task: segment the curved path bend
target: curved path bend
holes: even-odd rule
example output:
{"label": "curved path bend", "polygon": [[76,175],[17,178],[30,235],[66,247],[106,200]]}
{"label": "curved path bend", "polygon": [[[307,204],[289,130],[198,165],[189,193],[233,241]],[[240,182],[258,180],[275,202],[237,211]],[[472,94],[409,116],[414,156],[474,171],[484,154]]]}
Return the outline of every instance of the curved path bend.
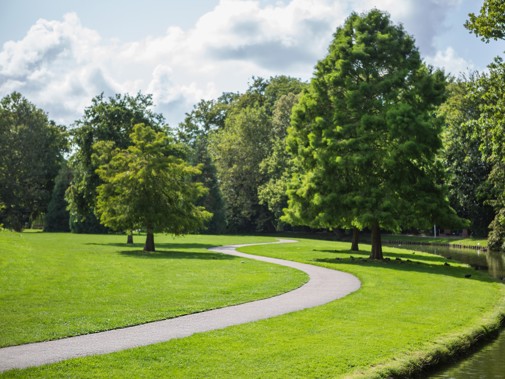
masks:
{"label": "curved path bend", "polygon": [[[193,334],[264,319],[321,305],[345,296],[359,289],[361,284],[359,280],[351,274],[316,266],[273,258],[257,256],[238,252],[236,248],[261,244],[246,244],[220,247],[209,249],[220,253],[282,265],[303,271],[311,277],[306,284],[292,291],[274,297],[242,304],[130,327],[51,341],[0,348],[0,371],[5,371],[10,369],[31,367],[89,355],[104,354],[189,336]],[[289,240],[280,240],[276,243],[297,242]]]}

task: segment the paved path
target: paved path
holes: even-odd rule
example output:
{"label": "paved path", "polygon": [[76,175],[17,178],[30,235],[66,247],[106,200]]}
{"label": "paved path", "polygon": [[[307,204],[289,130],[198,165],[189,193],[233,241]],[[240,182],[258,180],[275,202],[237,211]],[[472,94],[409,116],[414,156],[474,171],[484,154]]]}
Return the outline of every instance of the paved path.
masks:
{"label": "paved path", "polygon": [[[235,256],[263,261],[290,267],[306,272],[310,277],[309,281],[301,287],[285,294],[266,299],[156,322],[114,330],[51,341],[8,347],[0,349],[0,372],[15,368],[23,368],[56,362],[77,357],[99,354],[104,354],[126,349],[167,341],[171,339],[186,337],[196,333],[225,328],[226,327],[264,319],[324,304],[347,295],[360,288],[360,282],[354,275],[320,267],[278,259],[251,255],[238,252],[236,248],[251,245],[233,245],[210,249],[214,251]],[[278,243],[297,242],[288,240],[280,240]]]}

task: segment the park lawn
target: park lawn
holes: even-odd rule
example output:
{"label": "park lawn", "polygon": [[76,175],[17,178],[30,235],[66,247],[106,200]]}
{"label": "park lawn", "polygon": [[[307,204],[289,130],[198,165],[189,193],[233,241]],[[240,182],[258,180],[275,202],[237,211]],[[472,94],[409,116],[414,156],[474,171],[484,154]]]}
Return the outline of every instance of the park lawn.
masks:
{"label": "park lawn", "polygon": [[149,322],[272,296],[298,287],[308,280],[307,275],[296,270],[251,260],[242,259],[208,251],[209,247],[238,243],[253,243],[276,240],[263,237],[219,236],[196,235],[176,238],[164,235],[156,235],[157,253],[142,253],[142,245],[145,237],[135,236],[136,246],[126,245],[126,237],[118,235],[86,235],[55,233],[16,233],[3,231],[0,235],[0,347],[65,337]]}
{"label": "park lawn", "polygon": [[[389,262],[371,262],[360,259],[368,256],[368,250],[358,253],[349,251],[347,243],[303,239],[298,244],[270,245],[242,248],[242,251],[314,264],[353,273],[362,280],[362,288],[348,296],[325,305],[257,322],[199,334],[186,338],[101,356],[79,358],[41,367],[7,372],[2,377],[16,378],[31,377],[57,378],[64,377],[95,378],[149,377],[192,378],[291,378],[387,377],[394,374],[403,378],[423,364],[436,361],[441,355],[471,341],[473,337],[483,333],[482,324],[491,329],[497,327],[499,317],[504,311],[505,286],[492,280],[486,274],[452,262],[446,267],[444,257],[387,247],[384,254],[393,260]],[[369,250],[369,246],[361,245],[362,249]]]}

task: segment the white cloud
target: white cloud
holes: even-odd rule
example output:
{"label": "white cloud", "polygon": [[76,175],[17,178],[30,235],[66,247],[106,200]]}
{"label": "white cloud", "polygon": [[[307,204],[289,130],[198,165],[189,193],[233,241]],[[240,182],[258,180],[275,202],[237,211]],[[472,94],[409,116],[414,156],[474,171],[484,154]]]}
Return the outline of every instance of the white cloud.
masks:
{"label": "white cloud", "polygon": [[467,72],[475,69],[474,65],[461,57],[460,58],[452,47],[448,47],[443,51],[437,51],[435,55],[427,57],[426,61],[433,66],[445,69],[446,72],[456,75],[459,73],[467,73]]}
{"label": "white cloud", "polygon": [[375,7],[389,11],[395,21],[404,23],[408,31],[415,34],[421,49],[433,56],[432,63],[453,70],[464,64],[452,50],[434,53],[433,41],[447,14],[458,0],[401,1],[385,0],[341,0],[287,0],[265,5],[258,0],[221,0],[214,9],[201,17],[192,28],[186,30],[169,26],[164,34],[125,44],[118,40],[104,40],[98,33],[83,26],[76,14],[67,14],[62,21],[39,20],[20,41],[6,43],[0,53],[0,98],[16,89],[48,112],[51,119],[68,124],[79,118],[92,97],[103,92],[107,95],[139,92],[152,93],[160,111],[164,112],[171,124],[181,121],[185,113],[202,98],[215,98],[225,91],[243,91],[251,77],[283,74],[309,79],[316,61],[323,58],[336,27],[342,23],[352,10],[361,11]]}

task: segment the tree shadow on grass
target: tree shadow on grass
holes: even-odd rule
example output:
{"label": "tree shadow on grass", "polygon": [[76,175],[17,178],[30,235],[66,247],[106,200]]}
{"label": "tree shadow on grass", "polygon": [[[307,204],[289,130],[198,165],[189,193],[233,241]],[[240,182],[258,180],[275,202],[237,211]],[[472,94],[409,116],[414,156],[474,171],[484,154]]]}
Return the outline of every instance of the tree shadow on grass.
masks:
{"label": "tree shadow on grass", "polygon": [[158,250],[154,252],[146,252],[142,250],[128,250],[126,251],[120,251],[119,254],[125,256],[142,259],[170,259],[174,260],[179,259],[211,260],[228,260],[239,259],[233,256],[219,253],[209,252],[194,252],[169,250],[165,251],[161,250]]}
{"label": "tree shadow on grass", "polygon": [[[181,249],[207,249],[220,246],[218,245],[198,243],[155,243],[156,248],[180,250]],[[144,242],[136,243],[132,244],[120,243],[86,243],[88,245],[111,246],[125,248],[130,248],[143,249],[144,245]]]}
{"label": "tree shadow on grass", "polygon": [[[364,251],[356,252],[348,250],[337,251],[337,250],[330,251],[326,249],[325,253],[339,253],[341,256],[334,258],[315,258],[314,262],[330,264],[335,265],[336,270],[340,264],[351,265],[355,265],[400,271],[415,272],[440,275],[444,275],[465,280],[476,280],[489,283],[499,281],[486,273],[476,271],[473,267],[455,266],[454,263],[447,263],[447,259],[443,257],[419,256],[406,254],[387,252],[384,253],[385,260],[374,260],[368,259],[369,253]],[[439,264],[431,263],[433,262],[439,262]]]}
{"label": "tree shadow on grass", "polygon": [[[393,260],[400,259],[412,259],[410,260],[417,259],[424,261],[436,262],[445,263],[448,259],[442,256],[421,252],[416,251],[412,251],[412,253],[407,253],[393,252],[385,250],[383,254],[385,258],[389,258]],[[366,251],[361,251],[357,252],[349,250],[315,250],[314,251],[327,253],[346,254],[357,257],[362,258],[369,258],[370,253]],[[428,255],[422,255],[426,253]],[[416,257],[417,254],[420,257]]]}

